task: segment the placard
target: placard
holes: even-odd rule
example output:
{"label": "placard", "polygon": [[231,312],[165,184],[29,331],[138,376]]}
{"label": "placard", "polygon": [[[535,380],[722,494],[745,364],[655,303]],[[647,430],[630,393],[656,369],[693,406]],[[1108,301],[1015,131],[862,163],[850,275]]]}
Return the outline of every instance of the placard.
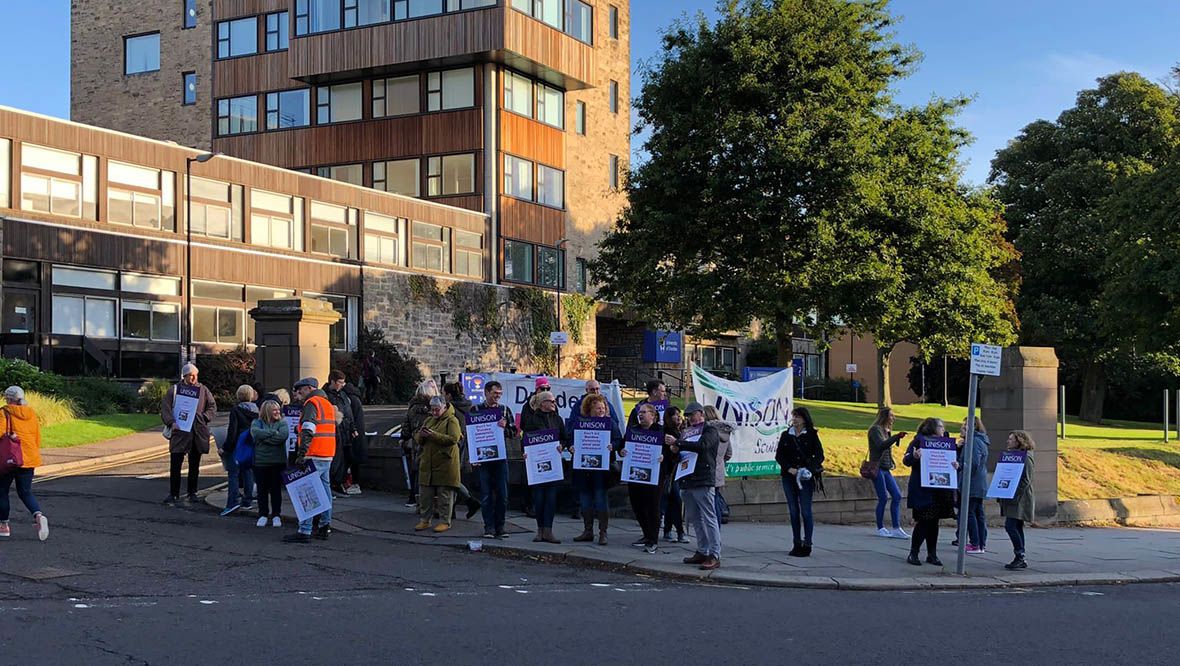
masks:
{"label": "placard", "polygon": [[926,488],[954,490],[958,487],[957,471],[954,466],[957,449],[954,439],[946,437],[923,437],[919,437],[921,452],[921,486]]}
{"label": "placard", "polygon": [[990,498],[1001,499],[1013,499],[1018,488],[1023,474],[1027,456],[1027,452],[1022,450],[1005,450],[1001,454],[986,496]]}
{"label": "placard", "polygon": [[548,429],[523,434],[523,444],[528,485],[536,485],[549,482],[560,481],[564,478],[560,450],[559,433],[557,429]]}
{"label": "placard", "polygon": [[579,416],[572,419],[574,448],[573,455],[573,469],[578,470],[601,471],[608,471],[610,465],[611,421],[609,417],[583,417]]}
{"label": "placard", "polygon": [[498,425],[503,416],[501,410],[488,410],[479,411],[474,410],[465,416],[466,426],[466,436],[468,448],[469,460],[473,464],[503,460],[507,459],[504,429]]}
{"label": "placard", "polygon": [[177,384],[173,404],[174,429],[186,432],[191,432],[198,410],[200,394],[200,386],[191,386],[183,384]]}
{"label": "placard", "polygon": [[670,401],[666,400],[661,400],[659,401],[648,401],[648,404],[654,407],[657,413],[657,423],[662,425],[664,422],[664,416],[666,411],[670,404]]}
{"label": "placard", "polygon": [[328,511],[331,507],[331,501],[323,482],[318,472],[314,461],[308,460],[301,465],[287,470],[283,472],[282,479],[299,521],[306,521],[319,514]]}
{"label": "placard", "polygon": [[679,462],[676,468],[675,476],[675,480],[679,480],[692,474],[695,470],[698,458],[698,453],[681,450],[679,454],[680,458]]}
{"label": "placard", "polygon": [[287,453],[293,453],[296,449],[298,437],[298,431],[302,414],[302,407],[298,405],[286,405],[281,408],[282,416],[287,423],[289,428],[289,434],[286,445]]}
{"label": "placard", "polygon": [[628,429],[625,439],[625,454],[622,458],[621,481],[628,483],[658,485],[663,435],[660,431],[636,430]]}
{"label": "placard", "polygon": [[688,442],[698,442],[704,430],[704,424],[686,426],[681,432],[681,440]]}

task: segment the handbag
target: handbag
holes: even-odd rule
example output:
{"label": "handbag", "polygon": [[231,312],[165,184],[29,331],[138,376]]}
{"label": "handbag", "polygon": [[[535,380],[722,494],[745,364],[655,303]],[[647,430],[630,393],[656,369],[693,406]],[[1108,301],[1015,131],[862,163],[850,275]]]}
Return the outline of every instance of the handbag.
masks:
{"label": "handbag", "polygon": [[865,479],[870,480],[875,480],[879,474],[880,462],[879,460],[875,461],[868,459],[862,461],[860,468],[860,476]]}
{"label": "handbag", "polygon": [[4,409],[6,422],[5,432],[0,438],[0,475],[7,474],[12,471],[23,466],[23,453],[20,438],[12,431],[11,415]]}

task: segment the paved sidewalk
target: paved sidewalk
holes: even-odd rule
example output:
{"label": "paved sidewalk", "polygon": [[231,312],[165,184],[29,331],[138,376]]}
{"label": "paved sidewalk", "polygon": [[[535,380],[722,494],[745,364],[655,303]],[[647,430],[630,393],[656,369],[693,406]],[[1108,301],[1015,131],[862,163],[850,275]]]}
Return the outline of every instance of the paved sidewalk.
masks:
{"label": "paved sidewalk", "polygon": [[[624,570],[649,575],[736,584],[863,590],[1000,587],[1180,581],[1180,530],[1123,528],[1082,528],[1026,529],[1029,569],[1012,573],[1002,568],[1012,557],[1010,542],[1002,528],[991,528],[987,554],[967,556],[967,577],[953,575],[957,550],[948,543],[955,536],[948,526],[941,531],[939,555],[945,567],[915,566],[905,563],[910,541],[878,537],[870,526],[816,525],[814,552],[810,558],[788,557],[791,536],[789,524],[733,523],[722,526],[722,568],[708,573],[680,561],[693,552],[695,544],[661,543],[653,556],[628,545],[641,534],[634,519],[611,519],[608,547],[571,542],[582,529],[581,522],[559,515],[553,530],[563,544],[534,543],[535,522],[519,513],[509,513],[508,540],[482,540],[482,522],[478,513],[467,521],[463,506],[452,529],[442,535],[413,531],[416,515],[403,505],[405,496],[369,492],[357,497],[339,498],[334,504],[333,526],[344,532],[359,532],[383,538],[467,548],[476,544],[485,553]],[[213,493],[206,500],[215,507],[224,506],[225,492]]]}
{"label": "paved sidewalk", "polygon": [[[94,443],[72,447],[41,449],[42,465],[36,469],[38,478],[84,473],[88,471],[113,465],[149,459],[166,454],[168,450],[168,441],[162,438],[162,425],[148,430]],[[213,434],[220,439],[224,436],[227,419],[222,413],[212,423]]]}

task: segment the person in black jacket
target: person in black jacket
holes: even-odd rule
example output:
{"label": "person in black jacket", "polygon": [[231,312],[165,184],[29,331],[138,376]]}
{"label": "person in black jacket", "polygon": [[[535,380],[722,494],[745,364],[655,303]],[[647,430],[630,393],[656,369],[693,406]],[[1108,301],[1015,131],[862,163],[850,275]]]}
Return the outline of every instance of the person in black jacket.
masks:
{"label": "person in black jacket", "polygon": [[[506,514],[508,506],[508,460],[498,460],[484,463],[472,462],[478,475],[481,494],[482,516],[484,524],[484,538],[506,539],[507,535],[505,530]],[[495,411],[501,416],[498,426],[504,429],[506,439],[513,439],[520,436],[511,408],[500,403],[503,392],[502,385],[497,381],[489,381],[484,386],[484,403],[472,408],[472,412]]]}
{"label": "person in black jacket", "polygon": [[[697,537],[697,550],[693,555],[684,559],[685,564],[698,564],[701,570],[713,570],[719,568],[721,548],[719,523],[715,503],[715,468],[720,436],[716,428],[706,423],[701,405],[695,401],[687,405],[685,412],[689,427],[685,428],[676,444],[669,447],[672,454],[684,452],[696,454],[695,466],[691,474],[682,478],[683,489],[682,494],[687,519],[692,525]],[[703,427],[697,441],[687,441],[697,425]]]}
{"label": "person in black jacket", "polygon": [[340,370],[332,370],[329,374],[327,383],[324,384],[323,389],[328,399],[335,408],[338,420],[336,428],[336,449],[331,466],[330,476],[333,492],[345,494],[343,485],[347,469],[346,463],[353,438],[357,435],[354,423],[354,418],[351,407],[351,400],[343,391],[346,381],[345,375]]}
{"label": "person in black jacket", "polygon": [[[556,410],[556,397],[548,390],[535,394],[530,400],[531,410],[527,417],[522,416],[521,429],[523,433],[527,433],[544,430],[557,430],[558,441],[555,445],[560,450],[564,448],[561,443],[565,441],[565,423]],[[557,492],[560,480],[531,486],[535,515],[538,529],[534,542],[562,543],[553,534],[552,528],[557,506]],[[528,448],[526,445],[524,453],[526,460]]]}
{"label": "person in black jacket", "polygon": [[351,440],[351,446],[346,450],[347,456],[346,474],[343,485],[344,492],[348,495],[360,495],[361,464],[367,460],[367,439],[364,410],[361,392],[356,386],[350,383],[346,383],[342,392],[349,398],[353,419],[353,426],[355,434]]}
{"label": "person in black jacket", "polygon": [[[920,566],[922,563],[918,556],[921,544],[925,541],[927,552],[926,562],[936,566],[943,566],[937,555],[937,543],[940,520],[953,517],[954,513],[953,491],[922,487],[921,452],[920,442],[922,437],[945,437],[945,426],[941,419],[927,418],[922,422],[915,437],[910,442],[903,458],[903,462],[912,468],[908,484],[907,504],[912,510],[915,523],[912,535],[910,552],[907,560],[908,564]],[[952,465],[957,469],[960,463],[954,461]]]}
{"label": "person in black jacket", "polygon": [[822,476],[824,457],[822,445],[808,409],[800,406],[792,411],[792,425],[780,438],[775,460],[779,465],[791,520],[793,547],[788,555],[798,557],[807,557],[811,554],[814,525],[812,510],[813,493],[817,487],[822,490]]}
{"label": "person in black jacket", "polygon": [[255,487],[253,467],[241,469],[235,459],[236,444],[243,433],[249,433],[252,422],[258,417],[257,392],[250,385],[242,384],[236,391],[237,404],[231,409],[225,438],[218,450],[223,466],[227,473],[227,503],[219,515],[227,516],[239,510],[248,510],[252,507]]}

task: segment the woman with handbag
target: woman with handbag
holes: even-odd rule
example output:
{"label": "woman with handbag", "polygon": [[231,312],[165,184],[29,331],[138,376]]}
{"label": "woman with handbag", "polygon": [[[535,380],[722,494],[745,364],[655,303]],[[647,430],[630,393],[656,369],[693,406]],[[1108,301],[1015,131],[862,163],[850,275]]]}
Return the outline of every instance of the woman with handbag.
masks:
{"label": "woman with handbag", "polygon": [[[892,434],[891,429],[895,419],[895,414],[889,406],[879,410],[876,420],[868,431],[868,458],[862,465],[861,476],[872,481],[877,495],[876,518],[877,532],[878,536],[889,538],[909,538],[910,536],[900,525],[901,491],[891,472],[895,467],[891,450],[909,433],[903,432]],[[892,530],[884,528],[884,512],[886,504],[891,499],[890,509]]]}
{"label": "woman with handbag", "polygon": [[798,557],[807,557],[811,555],[814,526],[812,507],[813,494],[816,489],[823,490],[822,479],[824,452],[808,409],[800,406],[792,411],[792,426],[781,435],[776,454],[776,461],[780,466],[782,481],[790,515],[793,539],[793,548],[787,555]]}
{"label": "woman with handbag", "polygon": [[0,537],[8,537],[12,534],[9,523],[10,511],[9,490],[15,480],[18,496],[33,516],[39,540],[45,541],[49,534],[48,521],[42,513],[38,501],[32,492],[32,483],[36,467],[41,464],[40,449],[40,425],[36,414],[26,401],[23,389],[18,386],[10,386],[5,390],[4,397],[7,404],[0,409],[4,414],[3,446],[0,446],[0,453],[4,454],[0,460]]}

